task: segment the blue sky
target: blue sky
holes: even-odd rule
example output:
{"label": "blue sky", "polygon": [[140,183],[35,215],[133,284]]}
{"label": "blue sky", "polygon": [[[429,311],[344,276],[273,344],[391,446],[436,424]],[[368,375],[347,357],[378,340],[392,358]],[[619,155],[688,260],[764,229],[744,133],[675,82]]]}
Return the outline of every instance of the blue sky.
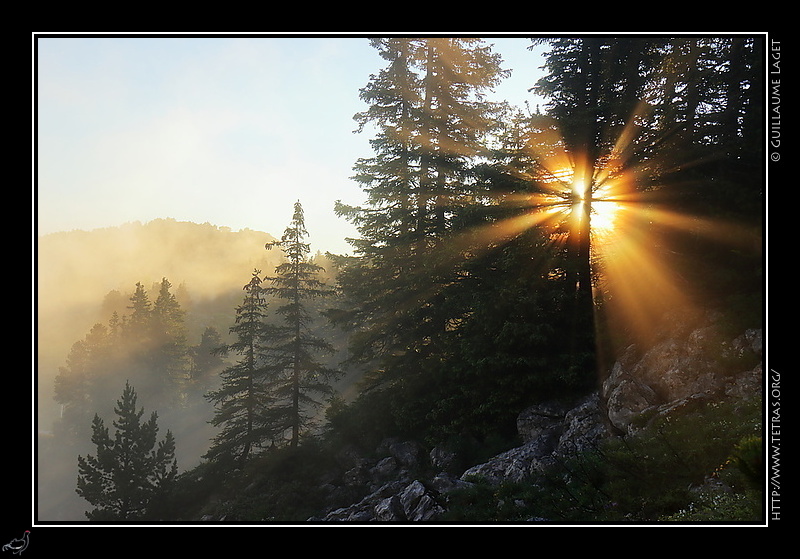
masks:
{"label": "blue sky", "polygon": [[[365,108],[357,93],[385,63],[364,37],[168,38],[37,38],[37,159],[36,208],[38,234],[75,229],[91,229],[165,217],[239,229],[248,228],[280,235],[291,218],[293,201],[302,200],[313,249],[348,252],[344,237],[356,234],[351,225],[333,214],[335,199],[355,204],[363,202],[363,195],[350,178],[355,160],[372,155],[368,133],[354,134],[353,115]],[[526,49],[530,41],[522,38],[489,38],[514,72],[497,94],[516,103],[531,96],[524,91],[533,83],[539,60]]]}

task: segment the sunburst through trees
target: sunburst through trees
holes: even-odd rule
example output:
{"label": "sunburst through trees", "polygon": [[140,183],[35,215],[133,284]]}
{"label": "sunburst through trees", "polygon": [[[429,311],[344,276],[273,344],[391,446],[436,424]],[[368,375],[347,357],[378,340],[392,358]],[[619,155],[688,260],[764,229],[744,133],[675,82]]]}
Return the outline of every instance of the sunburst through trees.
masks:
{"label": "sunburst through trees", "polygon": [[[736,183],[724,173],[713,174],[726,159],[737,174],[751,168],[760,151],[746,154],[729,146],[714,146],[709,139],[703,139],[699,123],[681,123],[661,131],[652,119],[657,107],[650,103],[639,102],[631,118],[618,128],[618,136],[599,143],[589,154],[577,152],[561,131],[562,123],[551,116],[534,115],[526,121],[527,128],[516,146],[517,165],[505,168],[519,180],[531,185],[529,193],[508,195],[495,202],[515,207],[519,213],[492,228],[500,236],[507,238],[530,226],[548,230],[553,242],[571,251],[577,264],[572,283],[577,291],[590,288],[594,313],[602,301],[603,310],[619,323],[626,323],[633,335],[651,336],[654,320],[670,309],[689,309],[708,293],[694,285],[686,268],[707,266],[703,251],[727,253],[730,258],[761,259],[760,204],[748,207],[741,200],[759,200],[761,183],[758,173],[746,178],[744,183]],[[696,202],[715,195],[722,184],[730,193],[714,199],[723,209],[710,208]],[[739,143],[752,139],[753,131],[738,130],[732,133]],[[668,143],[679,131],[687,141],[683,144]],[[686,249],[687,237],[695,247]],[[732,202],[739,205],[732,209],[724,207]]]}
{"label": "sunburst through trees", "polygon": [[[759,72],[761,43],[754,38],[700,38],[590,37],[545,39],[545,76],[533,88],[548,101],[545,112],[512,117],[476,100],[501,75],[500,67],[474,55],[483,44],[446,42],[459,56],[434,56],[445,44],[421,39],[394,39],[378,44],[392,65],[366,88],[362,98],[374,104],[362,116],[379,126],[375,157],[357,168],[369,200],[367,207],[338,209],[359,227],[355,256],[342,262],[340,288],[352,306],[338,314],[339,320],[357,330],[350,349],[373,369],[376,382],[418,402],[397,413],[410,417],[426,406],[425,417],[465,430],[495,411],[487,401],[509,399],[508,382],[517,398],[542,398],[552,394],[543,379],[555,378],[568,391],[598,380],[609,338],[619,334],[625,344],[652,333],[663,313],[700,305],[721,307],[743,292],[759,298],[758,274],[761,190],[760,171]],[[424,138],[444,138],[455,123],[481,122],[484,126],[470,135],[472,150],[455,152],[447,142],[424,143]],[[486,65],[488,79],[473,81],[456,60]],[[480,118],[455,118],[480,109]]]}

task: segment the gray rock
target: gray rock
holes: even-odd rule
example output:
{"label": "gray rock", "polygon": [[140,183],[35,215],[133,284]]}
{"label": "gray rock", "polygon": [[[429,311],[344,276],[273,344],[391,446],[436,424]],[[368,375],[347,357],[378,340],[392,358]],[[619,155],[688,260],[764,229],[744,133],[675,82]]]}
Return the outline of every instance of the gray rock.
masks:
{"label": "gray rock", "polygon": [[400,496],[400,499],[406,519],[414,522],[429,521],[435,518],[444,512],[444,508],[440,506],[432,493],[420,481],[416,480],[405,488]]}
{"label": "gray rock", "polygon": [[471,483],[449,475],[445,473],[439,473],[431,481],[431,485],[439,494],[445,494],[455,490],[468,488],[474,485]]}
{"label": "gray rock", "polygon": [[370,475],[375,478],[385,478],[397,471],[398,467],[397,460],[393,457],[386,457],[378,462],[375,466],[369,469]]}
{"label": "gray rock", "polygon": [[507,451],[482,464],[471,467],[462,474],[460,479],[464,481],[470,481],[474,479],[482,479],[496,485],[505,481],[519,482],[529,478],[533,472],[545,466],[553,451],[553,446],[550,440],[541,439],[532,441],[521,446]]}
{"label": "gray rock", "polygon": [[390,443],[388,448],[391,455],[393,457],[403,466],[407,468],[414,468],[420,465],[419,459],[421,451],[421,447],[417,443],[409,441],[399,441]]}
{"label": "gray rock", "polygon": [[432,449],[429,454],[429,457],[432,467],[442,470],[447,470],[454,464],[456,457],[455,453],[442,447],[437,446]]}
{"label": "gray rock", "polygon": [[[325,521],[385,522],[433,522],[445,512],[447,493],[472,486],[474,480],[483,479],[493,484],[530,480],[559,460],[593,448],[605,437],[632,435],[649,421],[682,409],[705,405],[717,398],[745,399],[759,396],[763,379],[762,365],[755,362],[762,357],[762,330],[749,330],[732,339],[723,339],[714,314],[705,312],[685,313],[675,312],[666,317],[657,339],[643,352],[631,344],[621,355],[598,390],[577,402],[556,401],[540,403],[523,410],[518,416],[517,427],[523,444],[468,469],[459,476],[448,473],[457,456],[442,448],[434,448],[428,455],[429,463],[424,463],[421,446],[413,442],[392,439],[384,441],[377,450],[381,458],[370,463],[354,454],[347,455],[348,471],[344,477],[347,487],[377,487],[354,505],[331,511],[321,519]],[[439,473],[431,479],[412,479],[409,472],[432,465]]]}
{"label": "gray rock", "polygon": [[580,402],[565,415],[562,433],[555,450],[555,455],[563,457],[595,448],[599,441],[608,435],[608,430],[604,420],[603,411],[600,406],[600,396],[596,391]]}
{"label": "gray rock", "polygon": [[382,521],[404,521],[406,518],[400,498],[398,495],[393,495],[378,502],[374,508],[375,520]]}
{"label": "gray rock", "polygon": [[560,435],[560,430],[563,426],[565,416],[570,408],[570,404],[558,401],[552,401],[532,406],[521,412],[517,419],[517,430],[524,443],[545,439],[551,441]]}

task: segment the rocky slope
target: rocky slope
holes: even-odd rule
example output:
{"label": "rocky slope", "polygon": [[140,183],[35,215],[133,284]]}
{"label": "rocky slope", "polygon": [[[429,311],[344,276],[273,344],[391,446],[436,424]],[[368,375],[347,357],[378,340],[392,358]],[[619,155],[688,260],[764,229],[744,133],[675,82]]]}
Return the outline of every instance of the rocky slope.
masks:
{"label": "rocky slope", "polygon": [[[368,493],[346,506],[340,506],[308,520],[314,522],[363,522],[384,521],[407,522],[436,521],[447,509],[449,492],[457,488],[469,487],[479,479],[492,484],[530,480],[560,459],[593,447],[604,437],[632,437],[656,418],[690,404],[761,397],[763,332],[758,328],[728,336],[719,314],[706,312],[665,318],[660,337],[645,349],[630,345],[613,366],[601,388],[576,402],[545,402],[531,407],[518,414],[518,430],[523,444],[457,474],[448,473],[448,462],[454,457],[438,447],[425,454],[419,444],[407,441],[385,441],[371,459],[355,454],[347,456],[347,473],[325,487],[334,502],[348,491],[348,487],[368,487]],[[414,475],[419,471],[439,472],[428,476]]]}

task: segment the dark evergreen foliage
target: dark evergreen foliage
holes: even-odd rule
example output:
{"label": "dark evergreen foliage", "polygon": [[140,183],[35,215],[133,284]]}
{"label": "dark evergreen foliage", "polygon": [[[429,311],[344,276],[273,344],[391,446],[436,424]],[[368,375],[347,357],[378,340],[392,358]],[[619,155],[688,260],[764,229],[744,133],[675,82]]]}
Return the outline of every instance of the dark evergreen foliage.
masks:
{"label": "dark evergreen foliage", "polygon": [[151,369],[159,372],[162,390],[168,392],[175,392],[185,389],[188,379],[188,374],[190,365],[184,324],[185,312],[171,290],[172,285],[166,278],[162,278],[157,298],[153,306],[151,321],[152,325],[153,349],[149,352],[152,358]]}
{"label": "dark evergreen foliage", "polygon": [[218,330],[211,326],[207,326],[204,330],[199,344],[189,348],[189,354],[191,365],[189,373],[190,382],[201,392],[205,392],[214,378],[222,369],[224,365],[224,361],[220,354],[216,350],[224,345],[220,334]]}
{"label": "dark evergreen foliage", "polygon": [[358,226],[361,237],[353,241],[356,257],[340,260],[339,285],[345,305],[329,314],[335,323],[353,330],[351,349],[354,362],[369,363],[368,381],[375,389],[396,391],[396,413],[408,417],[410,413],[402,408],[414,405],[415,394],[433,385],[452,349],[450,328],[462,318],[463,310],[452,305],[463,283],[462,262],[473,248],[468,230],[470,209],[483,195],[484,185],[477,184],[473,172],[475,159],[489,155],[486,143],[501,107],[484,101],[484,96],[503,76],[499,57],[478,39],[374,39],[373,44],[390,64],[360,91],[371,107],[355,117],[362,125],[369,121],[378,127],[374,158],[358,161],[356,179],[364,185],[368,205],[358,208],[339,206],[337,211]]}
{"label": "dark evergreen foliage", "polygon": [[112,423],[116,430],[112,437],[100,416],[95,415],[92,425],[92,442],[97,448],[96,455],[78,456],[79,474],[76,492],[96,508],[86,513],[87,518],[94,521],[145,520],[163,520],[160,509],[177,476],[177,462],[175,458],[175,442],[171,432],[167,431],[164,439],[157,443],[157,415],[154,411],[149,420],[142,423],[143,408],[137,410],[137,396],[134,388],[128,382],[114,410],[118,418]]}
{"label": "dark evergreen foliage", "polygon": [[[230,330],[237,337],[234,343],[220,347],[218,351],[227,354],[233,352],[241,357],[236,363],[222,371],[223,385],[206,396],[217,405],[217,410],[212,424],[222,427],[206,457],[215,461],[243,465],[260,449],[283,445],[285,438],[293,448],[310,425],[314,409],[321,404],[315,397],[333,393],[329,381],[339,373],[323,365],[315,358],[318,353],[334,351],[330,344],[310,331],[311,318],[307,300],[323,297],[331,291],[317,278],[321,268],[308,259],[309,245],[304,242],[306,231],[302,205],[297,201],[291,223],[280,240],[268,244],[266,248],[280,247],[284,252],[286,260],[276,267],[275,275],[261,279],[261,271],[256,270],[246,288],[245,302],[236,309],[236,323]],[[273,321],[267,313],[270,296],[277,306],[274,311],[283,321]]]}
{"label": "dark evergreen foliage", "polygon": [[329,342],[311,332],[312,316],[308,307],[309,301],[330,295],[332,291],[318,278],[323,269],[308,258],[309,246],[304,240],[307,235],[302,205],[299,201],[295,203],[292,220],[280,240],[267,244],[266,249],[277,247],[283,250],[287,261],[277,266],[274,276],[265,279],[272,284],[264,290],[274,297],[279,304],[275,312],[283,318],[283,324],[272,328],[269,344],[270,357],[267,364],[269,392],[275,397],[275,403],[265,410],[277,432],[289,431],[289,445],[296,448],[301,436],[311,425],[314,412],[322,403],[318,398],[322,396],[330,397],[333,393],[331,382],[341,373],[324,365],[320,360],[320,355],[333,353],[334,349]]}
{"label": "dark evergreen foliage", "polygon": [[267,386],[269,371],[266,365],[268,346],[272,332],[267,320],[267,301],[260,270],[254,270],[251,279],[243,288],[245,295],[242,304],[237,307],[235,323],[229,330],[236,337],[234,342],[218,347],[215,352],[227,355],[233,352],[239,359],[220,373],[222,384],[218,389],[210,391],[206,397],[217,406],[211,424],[222,427],[205,457],[209,459],[228,464],[244,464],[257,448],[274,440],[276,432],[271,423],[263,415],[276,399]]}

